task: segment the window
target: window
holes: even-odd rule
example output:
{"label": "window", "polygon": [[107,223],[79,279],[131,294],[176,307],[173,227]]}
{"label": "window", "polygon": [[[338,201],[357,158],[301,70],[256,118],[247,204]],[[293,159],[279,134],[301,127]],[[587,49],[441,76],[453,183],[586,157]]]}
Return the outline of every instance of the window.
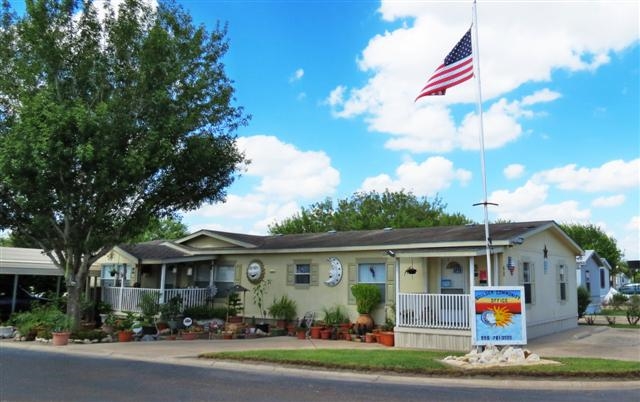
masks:
{"label": "window", "polygon": [[125,276],[124,286],[131,286],[131,280],[132,268],[126,264],[103,264],[101,270],[101,282],[103,286],[120,286],[120,279]]}
{"label": "window", "polygon": [[358,266],[358,283],[367,283],[377,285],[379,288],[382,296],[381,300],[386,300],[386,267],[385,263],[359,263]]}
{"label": "window", "polygon": [[567,300],[567,281],[566,268],[564,264],[560,264],[559,266],[558,264],[558,274],[559,294],[559,298],[562,302]]}
{"label": "window", "polygon": [[309,285],[311,277],[311,269],[310,264],[296,264],[295,269],[295,274],[294,283],[297,285]]}
{"label": "window", "polygon": [[585,272],[585,281],[586,289],[590,292],[591,290],[590,275],[591,277],[589,269],[588,271],[587,269]]}
{"label": "window", "polygon": [[210,274],[210,268],[206,266],[200,266],[196,268],[195,281],[195,286],[201,288],[206,288],[209,286]]}
{"label": "window", "polygon": [[227,297],[229,289],[234,286],[235,274],[235,267],[232,265],[223,265],[221,266],[217,266],[214,271],[214,285],[217,290],[216,297]]}
{"label": "window", "polygon": [[600,271],[600,287],[601,289],[605,289],[606,285],[606,279],[605,270],[601,268]]}
{"label": "window", "polygon": [[528,261],[524,261],[522,264],[522,283],[524,288],[525,296],[525,304],[534,304],[534,296],[535,292],[534,283],[535,274],[534,269],[534,265]]}

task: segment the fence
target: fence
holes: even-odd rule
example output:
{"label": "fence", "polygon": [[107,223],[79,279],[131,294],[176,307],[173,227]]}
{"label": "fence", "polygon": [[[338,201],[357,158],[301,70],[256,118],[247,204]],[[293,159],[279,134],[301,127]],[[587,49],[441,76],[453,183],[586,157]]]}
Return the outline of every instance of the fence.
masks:
{"label": "fence", "polygon": [[400,293],[397,306],[398,318],[397,326],[404,327],[436,328],[449,329],[470,329],[470,296],[467,294],[426,294]]}
{"label": "fence", "polygon": [[[111,305],[114,311],[128,311],[141,313],[139,306],[143,294],[148,293],[154,293],[160,295],[161,289],[149,288],[117,287],[102,287],[102,301]],[[164,289],[164,300],[167,301],[176,296],[181,296],[183,303],[183,307],[190,307],[206,303],[210,291],[206,288],[195,288],[191,289]]]}

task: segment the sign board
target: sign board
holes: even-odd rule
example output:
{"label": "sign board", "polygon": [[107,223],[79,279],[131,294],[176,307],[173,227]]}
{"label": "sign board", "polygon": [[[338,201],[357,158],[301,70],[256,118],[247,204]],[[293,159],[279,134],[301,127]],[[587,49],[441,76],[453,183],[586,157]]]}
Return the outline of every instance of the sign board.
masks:
{"label": "sign board", "polygon": [[472,345],[523,345],[527,344],[524,291],[524,286],[489,286],[485,287],[472,287],[472,304],[471,308],[473,315],[471,322],[472,332]]}

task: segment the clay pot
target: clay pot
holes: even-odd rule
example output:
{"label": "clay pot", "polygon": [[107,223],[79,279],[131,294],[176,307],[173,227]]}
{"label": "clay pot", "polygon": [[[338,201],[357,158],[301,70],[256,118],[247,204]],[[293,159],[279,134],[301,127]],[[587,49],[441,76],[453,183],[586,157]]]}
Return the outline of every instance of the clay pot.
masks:
{"label": "clay pot", "polygon": [[71,334],[70,332],[53,332],[52,335],[52,344],[55,346],[60,346],[67,345]]}

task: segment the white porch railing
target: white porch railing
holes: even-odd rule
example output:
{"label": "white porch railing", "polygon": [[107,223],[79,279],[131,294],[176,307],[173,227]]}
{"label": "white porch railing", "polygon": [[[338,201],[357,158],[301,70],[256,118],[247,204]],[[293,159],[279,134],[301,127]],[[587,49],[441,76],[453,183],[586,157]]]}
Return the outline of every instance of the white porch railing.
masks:
{"label": "white porch railing", "polygon": [[[144,293],[155,293],[160,294],[161,290],[153,288],[113,287],[102,287],[102,301],[111,305],[114,311],[121,311],[142,312],[138,306]],[[167,301],[176,296],[182,296],[183,307],[190,307],[206,303],[207,297],[209,294],[209,289],[205,288],[194,288],[192,289],[165,289],[164,294],[164,300]]]}
{"label": "white porch railing", "polygon": [[398,314],[398,321],[395,325],[402,327],[436,328],[449,329],[470,329],[470,320],[469,311],[470,305],[470,295],[466,294],[428,294],[400,293],[398,299],[398,305],[395,307]]}

